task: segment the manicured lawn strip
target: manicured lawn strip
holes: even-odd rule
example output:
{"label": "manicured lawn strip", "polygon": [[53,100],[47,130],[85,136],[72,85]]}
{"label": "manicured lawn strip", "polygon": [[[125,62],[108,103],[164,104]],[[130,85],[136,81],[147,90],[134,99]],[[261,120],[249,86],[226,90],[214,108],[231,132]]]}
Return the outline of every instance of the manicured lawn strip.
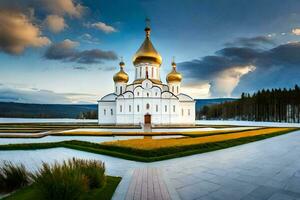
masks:
{"label": "manicured lawn strip", "polygon": [[291,128],[265,128],[267,129],[254,130],[250,130],[242,132],[213,135],[202,137],[190,138],[186,137],[182,138],[173,138],[159,139],[155,140],[146,138],[147,139],[140,139],[120,140],[104,142],[103,141],[102,145],[124,147],[143,150],[149,150],[169,148],[185,146],[215,142],[219,142],[228,140],[237,139],[244,137],[248,137],[260,135],[265,134],[270,134],[281,131],[292,130]]}
{"label": "manicured lawn strip", "polygon": [[191,137],[201,137],[211,135],[230,133],[242,132],[251,130],[266,129],[264,128],[259,128],[259,127],[255,129],[233,130],[224,130],[204,131],[198,130],[192,131],[178,132],[172,131],[174,132],[113,132],[105,131],[101,132],[91,131],[71,131],[59,133],[52,134],[50,135],[63,136],[160,136],[175,135],[179,135]]}
{"label": "manicured lawn strip", "polygon": [[129,160],[132,160],[144,162],[150,162],[168,159],[201,153],[222,149],[243,144],[260,140],[284,134],[300,129],[294,129],[289,129],[284,131],[280,131],[268,134],[264,134],[255,136],[236,139],[218,142],[214,142],[201,144],[177,147],[164,148],[152,150],[143,150],[125,147],[103,145],[94,143],[79,141],[69,141],[54,143],[43,143],[21,144],[0,145],[0,150],[25,150],[42,149],[58,147],[64,147],[84,151],[94,153],[107,155],[121,158]]}
{"label": "manicured lawn strip", "polygon": [[1,137],[1,133],[37,133],[42,132],[49,131],[49,129],[0,129],[0,135]]}
{"label": "manicured lawn strip", "polygon": [[52,128],[105,128],[124,129],[132,129],[141,128],[140,126],[136,125],[117,125],[119,126],[113,125],[99,125],[96,123],[88,124],[90,123],[0,123],[0,129],[3,128],[47,128],[45,129]]}
{"label": "manicured lawn strip", "polygon": [[[234,133],[248,131],[249,129],[247,130],[226,130],[204,131],[198,131],[176,132],[118,132],[114,133],[110,131],[96,132],[91,131],[69,132],[60,132],[63,130],[51,130],[49,133],[45,134],[30,135],[22,134],[11,135],[3,133],[1,134],[0,132],[0,138],[41,138],[49,135],[56,136],[99,136],[104,137],[109,136],[107,137],[114,136],[158,136],[175,135],[179,135],[191,137],[202,137],[212,135],[225,134],[230,133]],[[263,128],[258,128],[255,130],[261,129],[265,129]]]}
{"label": "manicured lawn strip", "polygon": [[280,131],[268,134],[263,134],[255,136],[246,137],[218,142],[205,143],[186,146],[175,147],[163,148],[151,150],[147,150],[135,149],[127,147],[113,146],[107,146],[107,149],[114,152],[126,152],[127,154],[134,155],[146,158],[148,163],[150,162],[162,160],[179,157],[195,154],[207,152],[222,149],[247,143],[257,141],[276,136],[285,134],[300,129],[289,129],[291,130]]}
{"label": "manicured lawn strip", "polygon": [[177,125],[179,126],[174,125],[170,126],[170,125],[156,125],[151,128],[153,129],[168,129],[173,128],[171,129],[176,128],[176,129],[189,128],[227,128],[240,127],[242,126],[234,125],[193,125],[195,126],[191,125],[181,125],[183,126]]}
{"label": "manicured lawn strip", "polygon": [[[121,180],[121,177],[106,176],[107,183],[103,187],[99,189],[95,189],[86,193],[82,199],[83,200],[92,200],[97,199],[106,200],[110,200],[112,197],[118,185]],[[41,198],[34,184],[30,186],[20,190],[5,198],[2,200],[40,200]]]}
{"label": "manicured lawn strip", "polygon": [[182,135],[190,137],[202,137],[216,135],[224,134],[235,133],[244,132],[252,130],[256,130],[267,129],[266,127],[260,128],[262,127],[257,127],[259,128],[252,129],[236,130],[224,130],[208,131],[201,131],[189,132],[182,134]]}

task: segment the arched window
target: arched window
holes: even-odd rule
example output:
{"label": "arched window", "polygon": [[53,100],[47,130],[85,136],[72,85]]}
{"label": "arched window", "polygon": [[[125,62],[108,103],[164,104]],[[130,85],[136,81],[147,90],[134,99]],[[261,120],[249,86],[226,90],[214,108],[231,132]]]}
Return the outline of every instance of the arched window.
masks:
{"label": "arched window", "polygon": [[120,105],[120,112],[122,112],[122,105]]}
{"label": "arched window", "polygon": [[146,109],[149,110],[150,108],[150,104],[148,102],[146,105]]}
{"label": "arched window", "polygon": [[129,112],[131,112],[131,105],[129,105]]}
{"label": "arched window", "polygon": [[104,109],[104,115],[106,115],[106,109]]}
{"label": "arched window", "polygon": [[140,108],[138,104],[137,107],[137,112],[139,112]]}
{"label": "arched window", "polygon": [[182,117],[184,114],[184,109],[182,109]]}
{"label": "arched window", "polygon": [[155,96],[158,96],[158,93],[156,91]]}
{"label": "arched window", "polygon": [[147,97],[149,97],[149,93],[147,93]]}
{"label": "arched window", "polygon": [[165,112],[167,112],[167,105],[165,105]]}
{"label": "arched window", "polygon": [[137,92],[137,96],[139,96],[139,92]]}
{"label": "arched window", "polygon": [[122,94],[122,86],[120,86],[120,94]]}
{"label": "arched window", "polygon": [[172,91],[174,94],[174,86],[172,86]]}
{"label": "arched window", "polygon": [[173,112],[175,112],[175,105],[173,105]]}
{"label": "arched window", "polygon": [[141,79],[142,76],[142,68],[141,67],[139,68],[140,72],[139,75]]}
{"label": "arched window", "polygon": [[156,105],[156,112],[158,112],[158,105]]}
{"label": "arched window", "polygon": [[117,91],[117,85],[116,87],[116,93]]}
{"label": "arched window", "polygon": [[138,68],[136,68],[135,71],[136,78],[137,78],[138,72]]}
{"label": "arched window", "polygon": [[177,93],[179,93],[179,86],[177,86]]}
{"label": "arched window", "polygon": [[113,115],[113,109],[111,109],[111,115]]}
{"label": "arched window", "polygon": [[151,71],[151,77],[154,78],[154,68],[152,66]]}

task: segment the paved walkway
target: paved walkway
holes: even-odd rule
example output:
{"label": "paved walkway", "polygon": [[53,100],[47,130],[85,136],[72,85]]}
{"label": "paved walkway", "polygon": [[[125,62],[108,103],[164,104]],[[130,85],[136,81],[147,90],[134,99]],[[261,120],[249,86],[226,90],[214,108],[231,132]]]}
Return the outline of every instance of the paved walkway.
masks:
{"label": "paved walkway", "polygon": [[180,199],[187,200],[197,199],[198,200],[211,200],[228,199],[233,200],[237,199],[248,200],[289,200],[296,199],[300,200],[300,131],[256,142],[216,151],[186,157],[151,163],[143,163],[125,160],[121,159],[63,148],[48,149],[31,151],[0,151],[0,160],[10,160],[14,162],[21,162],[33,169],[40,166],[43,161],[52,162],[55,160],[61,160],[74,157],[93,159],[98,159],[105,162],[108,174],[122,176],[123,178],[113,198],[116,200],[120,199],[124,200],[131,190],[132,180],[136,177],[135,170],[140,169],[144,170],[148,168],[155,169],[159,169],[159,175],[160,181],[164,183],[170,198],[174,200]]}
{"label": "paved walkway", "polygon": [[[233,200],[237,199],[248,200],[285,200],[300,199],[300,131],[260,141],[239,146],[222,150],[175,159],[147,164],[146,167],[156,167],[160,169],[162,173],[172,199],[177,199],[190,200],[194,199],[203,200],[221,200],[228,199]],[[123,199],[117,193],[114,199]]]}
{"label": "paved walkway", "polygon": [[165,183],[162,177],[161,178],[161,173],[159,169],[155,168],[151,168],[147,167],[148,168],[138,168],[134,170],[129,187],[129,188],[126,194],[126,200],[170,200],[171,198]]}

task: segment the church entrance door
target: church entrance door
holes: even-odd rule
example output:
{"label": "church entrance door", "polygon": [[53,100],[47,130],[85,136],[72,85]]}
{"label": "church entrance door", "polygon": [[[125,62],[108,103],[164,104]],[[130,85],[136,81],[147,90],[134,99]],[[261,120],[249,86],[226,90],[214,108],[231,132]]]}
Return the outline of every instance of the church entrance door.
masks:
{"label": "church entrance door", "polygon": [[144,124],[151,124],[151,115],[150,114],[146,114],[145,116],[144,114]]}

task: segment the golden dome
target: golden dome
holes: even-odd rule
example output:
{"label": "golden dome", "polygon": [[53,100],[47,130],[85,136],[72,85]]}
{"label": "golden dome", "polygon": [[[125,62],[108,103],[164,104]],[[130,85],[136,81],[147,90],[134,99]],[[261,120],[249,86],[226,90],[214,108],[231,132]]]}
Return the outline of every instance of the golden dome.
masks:
{"label": "golden dome", "polygon": [[146,37],[143,43],[136,53],[133,58],[133,64],[136,65],[140,63],[151,63],[161,65],[162,61],[162,57],[160,55],[156,50],[153,45],[150,39],[150,28],[148,27],[145,28],[146,36]]}
{"label": "golden dome", "polygon": [[167,75],[166,80],[168,83],[175,82],[181,82],[182,78],[182,77],[181,73],[177,72],[176,69],[176,63],[174,62],[172,62],[172,66],[173,68],[171,72]]}
{"label": "golden dome", "polygon": [[122,60],[119,64],[120,66],[120,71],[116,73],[113,77],[113,79],[115,83],[120,82],[127,83],[129,79],[129,77],[127,73],[125,72],[123,68],[125,64]]}

